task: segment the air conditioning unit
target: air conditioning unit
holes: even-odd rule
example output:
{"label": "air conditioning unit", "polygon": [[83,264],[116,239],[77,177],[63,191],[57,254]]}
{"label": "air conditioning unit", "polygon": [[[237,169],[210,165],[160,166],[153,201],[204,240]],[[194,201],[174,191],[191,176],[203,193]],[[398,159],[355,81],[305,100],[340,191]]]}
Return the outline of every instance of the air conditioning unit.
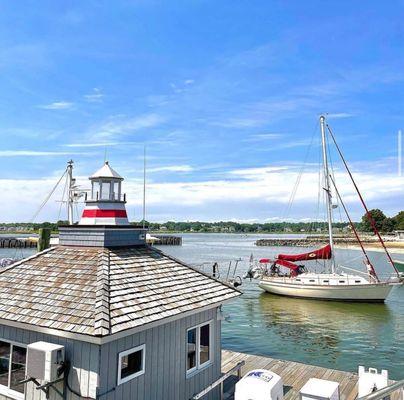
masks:
{"label": "air conditioning unit", "polygon": [[64,346],[41,341],[27,345],[27,364],[26,371],[27,377],[36,379],[42,381],[51,382],[56,380],[61,377],[58,374],[58,370],[63,362],[65,354]]}

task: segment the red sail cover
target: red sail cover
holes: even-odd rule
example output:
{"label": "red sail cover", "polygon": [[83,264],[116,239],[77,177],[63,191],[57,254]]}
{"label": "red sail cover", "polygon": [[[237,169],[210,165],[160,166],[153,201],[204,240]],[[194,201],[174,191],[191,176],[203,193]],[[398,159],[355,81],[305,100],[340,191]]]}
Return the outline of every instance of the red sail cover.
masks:
{"label": "red sail cover", "polygon": [[291,255],[281,254],[278,255],[278,260],[297,261],[305,261],[319,259],[330,259],[331,257],[331,247],[329,244],[324,247],[314,251],[307,253]]}
{"label": "red sail cover", "polygon": [[297,276],[299,268],[299,266],[291,262],[286,260],[279,259],[275,261],[277,265],[278,265],[289,268],[292,272],[291,271],[292,276]]}

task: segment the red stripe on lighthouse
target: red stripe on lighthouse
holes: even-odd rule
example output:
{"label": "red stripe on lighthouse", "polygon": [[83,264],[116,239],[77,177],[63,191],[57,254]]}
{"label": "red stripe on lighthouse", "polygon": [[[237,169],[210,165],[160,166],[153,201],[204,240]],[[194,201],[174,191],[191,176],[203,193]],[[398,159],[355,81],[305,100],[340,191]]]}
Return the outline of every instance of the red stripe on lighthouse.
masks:
{"label": "red stripe on lighthouse", "polygon": [[126,210],[112,210],[90,209],[85,209],[83,212],[82,217],[85,218],[94,218],[98,217],[103,218],[127,218],[127,215]]}

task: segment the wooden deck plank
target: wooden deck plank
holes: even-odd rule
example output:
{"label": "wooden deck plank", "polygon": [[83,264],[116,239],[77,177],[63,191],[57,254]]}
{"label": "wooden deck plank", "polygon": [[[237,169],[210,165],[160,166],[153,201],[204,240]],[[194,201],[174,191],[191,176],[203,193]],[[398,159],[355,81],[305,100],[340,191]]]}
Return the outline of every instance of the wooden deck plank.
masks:
{"label": "wooden deck plank", "polygon": [[[283,380],[285,392],[284,400],[295,400],[299,399],[299,391],[310,378],[316,378],[334,381],[340,383],[340,400],[354,400],[357,396],[357,385],[358,377],[356,373],[342,371],[316,366],[290,361],[275,359],[268,357],[235,352],[227,350],[222,350],[222,372],[226,372],[236,365],[239,361],[245,361],[245,365],[241,371],[242,376],[253,369],[268,369],[281,376]],[[226,398],[230,400],[233,399],[232,392],[228,392]],[[397,393],[392,396],[392,400],[398,400],[400,395]]]}

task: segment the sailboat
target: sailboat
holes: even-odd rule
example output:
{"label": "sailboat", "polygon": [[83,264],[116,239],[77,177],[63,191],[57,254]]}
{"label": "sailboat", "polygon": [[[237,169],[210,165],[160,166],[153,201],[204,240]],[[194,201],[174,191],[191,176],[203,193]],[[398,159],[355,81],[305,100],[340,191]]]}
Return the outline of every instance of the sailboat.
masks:
{"label": "sailboat", "polygon": [[[259,277],[259,286],[266,291],[278,295],[324,300],[370,302],[384,302],[395,284],[400,284],[400,275],[378,231],[371,215],[368,210],[364,201],[332,132],[323,115],[320,119],[324,184],[327,212],[328,244],[316,250],[300,254],[279,254],[274,260],[266,259],[261,259],[258,267],[250,266],[249,276]],[[353,183],[361,201],[366,210],[367,216],[387,255],[389,262],[394,270],[397,277],[382,281],[378,276],[372,263],[367,254],[356,229],[343,202],[329,168],[326,127],[333,141]],[[345,267],[339,266],[335,257],[333,232],[332,227],[333,221],[332,184],[335,192],[346,213],[352,230],[362,250],[367,271],[363,273],[350,268],[350,273],[344,272]],[[309,271],[309,263],[314,260],[323,260],[328,266],[325,272],[319,273]],[[289,273],[282,273],[281,270],[286,268]],[[301,261],[306,263],[301,265]]]}

